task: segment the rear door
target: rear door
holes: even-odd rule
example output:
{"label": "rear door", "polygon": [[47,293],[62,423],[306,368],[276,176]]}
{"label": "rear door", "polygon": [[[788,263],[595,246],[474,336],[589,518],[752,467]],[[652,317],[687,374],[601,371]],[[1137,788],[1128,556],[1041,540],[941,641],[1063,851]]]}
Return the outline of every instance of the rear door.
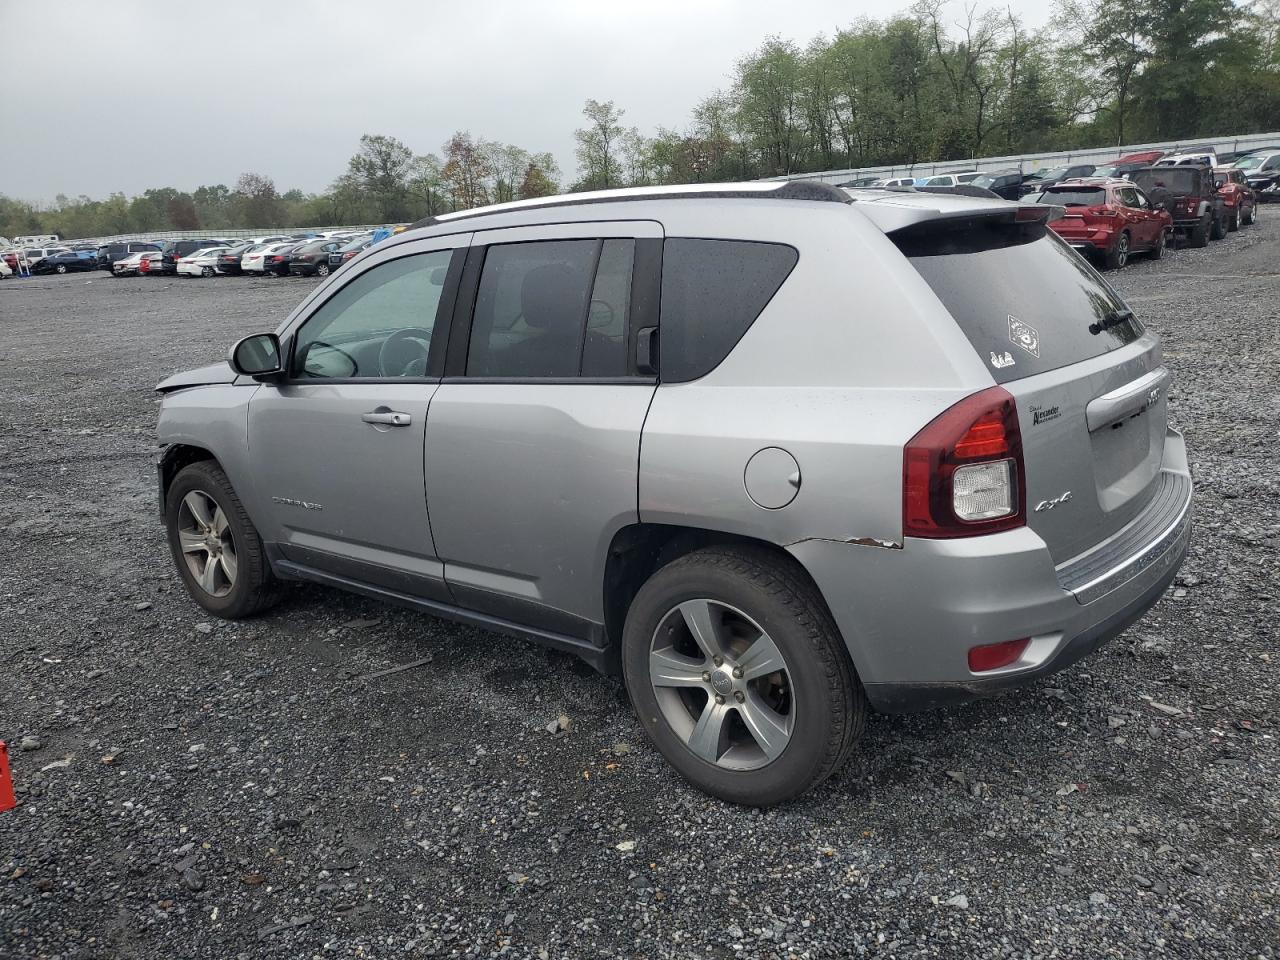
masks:
{"label": "rear door", "polygon": [[426,435],[426,479],[434,536],[450,590],[462,606],[576,638],[592,640],[603,621],[603,566],[614,532],[636,521],[640,434],[655,388],[655,377],[641,374],[634,361],[637,330],[655,324],[662,229],[652,220],[551,225],[476,233],[470,253],[450,341],[445,379],[432,401]]}
{"label": "rear door", "polygon": [[1165,444],[1167,379],[1155,336],[1146,333],[1108,283],[1041,223],[1023,224],[990,218],[974,226],[931,222],[890,235],[943,302],[997,381],[1017,399],[1026,468],[1027,524],[1045,540],[1056,563],[1061,563],[1120,529],[1138,514],[1155,492]]}

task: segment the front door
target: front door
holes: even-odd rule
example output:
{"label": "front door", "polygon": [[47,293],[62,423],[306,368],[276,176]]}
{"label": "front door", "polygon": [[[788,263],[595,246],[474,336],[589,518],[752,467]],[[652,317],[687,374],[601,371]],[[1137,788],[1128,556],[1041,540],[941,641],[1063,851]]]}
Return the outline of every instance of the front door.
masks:
{"label": "front door", "polygon": [[429,365],[432,351],[444,349],[436,329],[445,330],[449,313],[468,235],[393,246],[334,286],[332,292],[287,333],[288,377],[279,383],[263,385],[249,405],[249,450],[258,465],[260,497],[271,513],[266,538],[277,543],[285,558],[304,566],[420,597],[449,600],[432,538],[424,487],[424,438],[429,406],[440,382]]}
{"label": "front door", "polygon": [[436,545],[450,590],[461,606],[575,638],[593,640],[603,622],[603,567],[613,534],[636,521],[639,446],[642,427],[656,385],[653,375],[642,375],[635,361],[637,332],[655,324],[662,229],[656,222],[568,224],[477,233],[468,259],[443,382],[432,401],[426,435],[426,479]]}

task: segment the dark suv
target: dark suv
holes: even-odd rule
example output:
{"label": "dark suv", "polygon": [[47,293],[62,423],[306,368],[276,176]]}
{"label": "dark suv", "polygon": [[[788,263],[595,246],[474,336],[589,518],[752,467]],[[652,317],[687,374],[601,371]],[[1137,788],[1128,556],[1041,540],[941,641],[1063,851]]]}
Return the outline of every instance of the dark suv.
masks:
{"label": "dark suv", "polygon": [[124,259],[133,253],[158,250],[161,248],[155,243],[136,241],[125,242],[120,241],[105,244],[97,248],[96,261],[97,268],[111,273],[115,262]]}
{"label": "dark suv", "polygon": [[186,256],[200,249],[219,246],[228,246],[229,240],[205,239],[189,239],[165,241],[159,248],[162,252],[162,257],[152,265],[151,274],[176,274],[176,262],[178,258]]}
{"label": "dark suv", "polygon": [[1128,178],[1148,196],[1156,208],[1167,210],[1172,217],[1175,233],[1188,239],[1192,246],[1205,247],[1210,239],[1219,240],[1226,236],[1228,225],[1228,215],[1225,200],[1218,192],[1211,167],[1196,165],[1150,167],[1131,172]]}

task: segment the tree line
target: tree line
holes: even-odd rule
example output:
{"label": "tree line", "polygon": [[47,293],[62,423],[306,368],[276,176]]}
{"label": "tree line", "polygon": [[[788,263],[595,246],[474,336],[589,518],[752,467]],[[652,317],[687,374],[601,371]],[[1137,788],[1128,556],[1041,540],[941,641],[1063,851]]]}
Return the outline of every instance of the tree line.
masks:
{"label": "tree line", "polygon": [[116,193],[103,200],[60,196],[48,207],[0,196],[0,236],[55,232],[65,238],[139,232],[395,222],[496,202],[550,195],[568,189],[748,179],[829,169],[892,165],[1280,129],[1280,0],[1063,0],[1048,26],[1031,31],[1010,11],[957,6],[944,0],[917,0],[908,10],[887,20],[860,19],[831,37],[817,36],[805,44],[773,36],[735,63],[725,88],[698,101],[684,129],[660,127],[649,134],[625,123],[625,111],[612,101],[587,100],[575,135],[577,178],[565,183],[552,155],[456,132],[437,153],[418,154],[393,136],[365,135],[343,171],[323,193],[279,192],[270,176],[243,173],[232,188],[219,184],[187,192],[157,187],[132,198]]}

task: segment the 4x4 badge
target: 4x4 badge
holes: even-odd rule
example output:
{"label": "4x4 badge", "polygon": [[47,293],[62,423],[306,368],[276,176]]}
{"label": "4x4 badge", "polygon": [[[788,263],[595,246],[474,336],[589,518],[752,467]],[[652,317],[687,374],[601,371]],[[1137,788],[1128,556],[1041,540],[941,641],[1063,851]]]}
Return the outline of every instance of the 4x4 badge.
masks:
{"label": "4x4 badge", "polygon": [[1010,352],[1006,351],[1001,355],[991,350],[990,355],[990,361],[993,367],[1000,369],[1014,365],[1016,361],[1012,356]]}
{"label": "4x4 badge", "polygon": [[1011,342],[1025,350],[1037,359],[1040,355],[1039,348],[1039,334],[1035,328],[1013,316],[1009,314],[1008,318],[1009,328],[1009,335]]}

